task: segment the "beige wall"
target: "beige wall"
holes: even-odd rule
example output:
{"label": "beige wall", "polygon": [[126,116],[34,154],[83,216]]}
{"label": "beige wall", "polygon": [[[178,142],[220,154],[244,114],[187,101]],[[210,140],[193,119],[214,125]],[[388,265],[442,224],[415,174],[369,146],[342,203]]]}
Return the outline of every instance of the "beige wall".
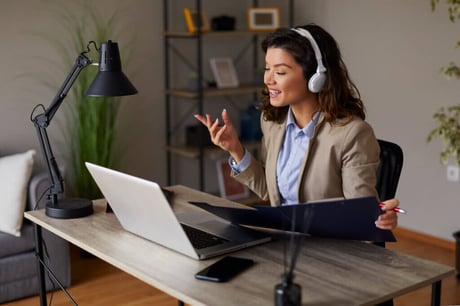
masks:
{"label": "beige wall", "polygon": [[[295,24],[315,22],[325,27],[338,41],[351,74],[362,94],[367,108],[369,121],[374,127],[378,137],[399,143],[404,149],[405,163],[398,191],[402,206],[408,210],[408,214],[400,217],[401,226],[438,237],[451,240],[453,232],[460,229],[460,217],[459,184],[446,181],[446,168],[438,162],[439,143],[426,144],[425,140],[427,133],[434,125],[431,115],[440,107],[458,102],[459,81],[447,81],[439,72],[439,68],[452,60],[458,60],[460,52],[454,49],[454,42],[460,37],[459,24],[451,24],[443,7],[432,14],[428,0],[308,0],[296,0]],[[50,80],[60,84],[68,72],[72,63],[58,67],[47,67],[44,58],[55,55],[55,51],[37,35],[31,35],[32,31],[53,33],[65,40],[50,9],[54,4],[49,0],[1,0],[0,5],[0,93],[0,152],[21,151],[32,147],[38,149],[34,128],[29,119],[32,108],[39,103],[48,104],[57,92],[45,87],[34,77],[23,77],[51,71],[57,71]],[[119,149],[122,154],[121,168],[127,172],[162,183],[166,182],[165,154],[162,148],[165,142],[164,121],[163,75],[162,0],[135,0],[125,1],[95,0],[89,2],[104,12],[116,2],[124,11],[124,16],[129,24],[124,35],[136,35],[135,61],[131,65],[136,72],[132,79],[139,91],[139,95],[126,98],[120,123]],[[220,5],[226,5],[225,12],[238,12],[240,7],[246,7],[250,1],[205,1],[209,17],[221,13]],[[59,112],[49,129],[57,155],[64,151],[60,127],[63,116]],[[173,17],[178,25],[182,24],[182,14]],[[244,14],[238,14],[239,22],[244,23]],[[181,1],[180,5],[185,5],[191,1]],[[74,1],[61,1],[71,5]]]}

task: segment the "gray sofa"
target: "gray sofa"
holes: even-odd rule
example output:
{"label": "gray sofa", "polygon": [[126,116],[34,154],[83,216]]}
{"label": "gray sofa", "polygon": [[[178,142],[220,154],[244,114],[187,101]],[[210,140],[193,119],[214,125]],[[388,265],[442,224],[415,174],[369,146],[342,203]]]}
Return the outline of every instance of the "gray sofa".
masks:
{"label": "gray sofa", "polygon": [[[35,255],[35,245],[33,225],[28,220],[24,220],[21,237],[17,237],[0,232],[0,303],[18,299],[25,297],[39,294],[39,286],[37,265]],[[61,283],[66,287],[70,286],[71,282],[71,270],[69,249],[69,245],[66,241],[43,229],[43,239],[45,242],[44,252],[49,255],[46,260],[48,265]],[[33,210],[41,196],[49,185],[48,177],[45,172],[38,174],[33,174],[29,184],[27,205],[26,210]],[[53,283],[50,277],[46,277],[47,287],[47,291],[59,289],[58,285]],[[47,200],[45,195],[40,201],[38,207],[43,208]]]}

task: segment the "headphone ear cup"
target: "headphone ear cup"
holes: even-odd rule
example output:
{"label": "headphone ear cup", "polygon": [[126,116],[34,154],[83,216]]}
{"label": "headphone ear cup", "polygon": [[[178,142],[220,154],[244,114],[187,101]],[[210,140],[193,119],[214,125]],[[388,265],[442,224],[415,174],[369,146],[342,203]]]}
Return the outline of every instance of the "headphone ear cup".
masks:
{"label": "headphone ear cup", "polygon": [[309,91],[313,93],[317,93],[321,91],[324,85],[326,80],[326,76],[324,72],[316,72],[310,79],[308,82],[308,87]]}

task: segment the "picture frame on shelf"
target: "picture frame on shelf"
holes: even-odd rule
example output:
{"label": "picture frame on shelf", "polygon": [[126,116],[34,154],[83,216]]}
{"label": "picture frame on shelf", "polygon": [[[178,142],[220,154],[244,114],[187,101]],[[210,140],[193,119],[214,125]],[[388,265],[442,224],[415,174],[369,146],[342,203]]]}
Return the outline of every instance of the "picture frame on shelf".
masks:
{"label": "picture frame on shelf", "polygon": [[216,162],[220,195],[220,196],[226,199],[233,200],[248,198],[250,194],[249,190],[247,186],[237,181],[230,175],[231,171],[230,165],[228,163],[228,159],[221,159]]}
{"label": "picture frame on shelf", "polygon": [[252,31],[269,31],[277,29],[280,25],[279,8],[275,7],[252,7],[247,9],[248,25],[248,29]]}
{"label": "picture frame on shelf", "polygon": [[207,32],[210,30],[210,26],[204,10],[200,10],[200,14],[197,9],[185,8],[184,9],[184,15],[187,27],[188,32],[193,33],[197,33],[199,29],[201,33],[202,32]]}
{"label": "picture frame on shelf", "polygon": [[216,82],[217,88],[234,88],[239,86],[239,82],[233,62],[232,58],[224,57],[215,57],[210,59],[211,68],[214,78]]}

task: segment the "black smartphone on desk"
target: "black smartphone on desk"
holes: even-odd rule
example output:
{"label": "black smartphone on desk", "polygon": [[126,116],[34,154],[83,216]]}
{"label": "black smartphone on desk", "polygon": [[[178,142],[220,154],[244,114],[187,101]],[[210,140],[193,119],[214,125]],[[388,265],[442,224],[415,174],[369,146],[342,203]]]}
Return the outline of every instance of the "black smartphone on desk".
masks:
{"label": "black smartphone on desk", "polygon": [[238,274],[242,272],[252,266],[255,262],[251,259],[237,257],[231,256],[227,256],[211,264],[211,265],[195,274],[195,278],[202,280],[217,282],[224,282],[229,280]]}

